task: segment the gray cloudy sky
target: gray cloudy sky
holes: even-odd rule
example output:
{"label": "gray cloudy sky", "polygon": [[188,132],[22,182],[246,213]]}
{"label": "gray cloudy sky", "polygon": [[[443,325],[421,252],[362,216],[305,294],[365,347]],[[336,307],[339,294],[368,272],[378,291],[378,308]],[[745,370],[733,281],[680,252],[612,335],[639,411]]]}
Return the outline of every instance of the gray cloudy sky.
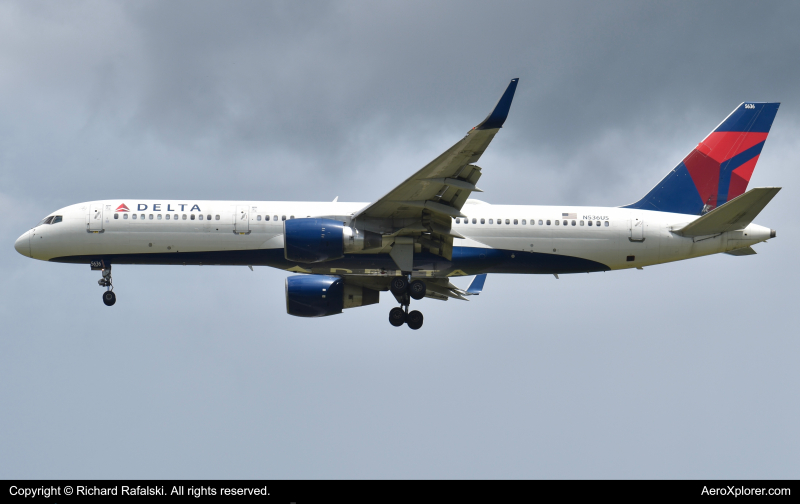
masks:
{"label": "gray cloudy sky", "polygon": [[[800,135],[800,4],[793,2],[150,2],[0,2],[0,339],[0,478],[211,478],[797,478],[800,474],[797,259]],[[103,307],[95,273],[85,266],[42,263],[14,252],[13,240],[48,213],[70,203],[105,198],[155,198],[372,201],[432,159],[484,118],[512,77],[521,79],[508,121],[483,158],[482,198],[491,203],[621,205],[640,198],[742,100],[783,102],[750,186],[785,187],[756,221],[778,230],[778,239],[756,247],[756,257],[716,256],[632,271],[585,275],[489,277],[484,294],[469,303],[424,300],[425,327],[416,332],[388,325],[389,302],[310,321],[285,315],[283,272],[264,268],[120,266],[114,270],[118,305]]]}

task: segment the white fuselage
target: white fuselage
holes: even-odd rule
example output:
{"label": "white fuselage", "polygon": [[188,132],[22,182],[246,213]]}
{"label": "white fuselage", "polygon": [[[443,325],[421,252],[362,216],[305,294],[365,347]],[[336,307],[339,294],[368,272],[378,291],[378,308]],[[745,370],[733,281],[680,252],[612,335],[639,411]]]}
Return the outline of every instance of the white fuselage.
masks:
{"label": "white fuselage", "polygon": [[[153,200],[104,200],[70,205],[50,215],[62,217],[59,223],[39,225],[21,236],[15,246],[20,253],[39,260],[66,262],[87,262],[97,257],[120,263],[171,264],[234,264],[267,265],[293,271],[312,272],[310,268],[283,260],[283,221],[291,218],[324,217],[350,223],[351,216],[367,205],[363,203],[329,202],[174,201]],[[467,218],[453,220],[453,230],[465,238],[455,238],[452,265],[414,268],[427,276],[469,275],[480,272],[480,259],[491,251],[504,251],[502,267],[495,261],[490,272],[547,273],[574,272],[574,266],[559,271],[557,262],[540,272],[535,266],[537,259],[577,258],[597,263],[611,270],[645,266],[719,253],[749,246],[770,239],[770,229],[752,224],[741,230],[702,237],[683,237],[671,232],[694,220],[697,216],[610,207],[495,205],[470,199],[461,211]],[[385,267],[348,267],[347,261],[314,265],[313,273],[386,274]],[[367,251],[361,254],[386,256],[388,249]],[[471,262],[460,264],[458,258],[469,256]]]}

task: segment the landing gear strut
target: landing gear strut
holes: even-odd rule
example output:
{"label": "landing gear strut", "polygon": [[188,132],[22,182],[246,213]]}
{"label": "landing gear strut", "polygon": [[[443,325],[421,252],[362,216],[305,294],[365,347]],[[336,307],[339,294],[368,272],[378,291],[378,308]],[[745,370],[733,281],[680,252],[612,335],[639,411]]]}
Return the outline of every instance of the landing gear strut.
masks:
{"label": "landing gear strut", "polygon": [[97,283],[102,287],[107,288],[107,291],[103,293],[103,301],[106,306],[111,306],[115,304],[116,300],[116,296],[113,291],[113,287],[111,273],[111,265],[107,265],[102,271],[102,277]]}
{"label": "landing gear strut", "polygon": [[401,276],[393,278],[390,284],[390,289],[392,293],[402,306],[391,309],[389,316],[389,321],[392,326],[398,327],[407,324],[409,328],[416,330],[422,327],[424,316],[418,311],[414,310],[409,312],[408,309],[412,298],[418,300],[424,298],[426,291],[426,284],[419,279],[409,283],[406,277]]}

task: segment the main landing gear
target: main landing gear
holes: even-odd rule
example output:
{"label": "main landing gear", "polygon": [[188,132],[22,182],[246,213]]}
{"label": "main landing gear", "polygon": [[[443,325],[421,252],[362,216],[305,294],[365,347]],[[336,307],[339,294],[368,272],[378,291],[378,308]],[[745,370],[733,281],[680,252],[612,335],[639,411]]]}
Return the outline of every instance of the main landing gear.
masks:
{"label": "main landing gear", "polygon": [[102,287],[107,288],[107,291],[103,293],[103,301],[106,306],[110,306],[114,305],[116,301],[116,297],[113,291],[113,287],[111,273],[111,265],[107,265],[102,271],[102,277],[97,283]]}
{"label": "main landing gear", "polygon": [[424,316],[418,311],[414,310],[409,312],[408,309],[412,298],[418,300],[423,298],[426,293],[426,284],[421,280],[416,280],[410,283],[406,277],[400,276],[392,279],[390,285],[390,290],[401,306],[393,308],[390,312],[389,317],[390,324],[397,327],[407,324],[409,328],[416,330],[422,327]]}

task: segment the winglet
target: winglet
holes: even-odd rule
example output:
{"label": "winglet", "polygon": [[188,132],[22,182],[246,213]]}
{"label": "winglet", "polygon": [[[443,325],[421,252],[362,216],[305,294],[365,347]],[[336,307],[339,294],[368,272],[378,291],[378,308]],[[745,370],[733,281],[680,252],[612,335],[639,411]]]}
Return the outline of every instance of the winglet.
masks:
{"label": "winglet", "polygon": [[482,291],[486,280],[487,274],[482,274],[476,275],[466,292],[471,295],[479,295]]}
{"label": "winglet", "polygon": [[508,116],[511,104],[514,96],[519,78],[513,78],[493,110],[485,119],[485,120],[473,129],[480,130],[501,128]]}

